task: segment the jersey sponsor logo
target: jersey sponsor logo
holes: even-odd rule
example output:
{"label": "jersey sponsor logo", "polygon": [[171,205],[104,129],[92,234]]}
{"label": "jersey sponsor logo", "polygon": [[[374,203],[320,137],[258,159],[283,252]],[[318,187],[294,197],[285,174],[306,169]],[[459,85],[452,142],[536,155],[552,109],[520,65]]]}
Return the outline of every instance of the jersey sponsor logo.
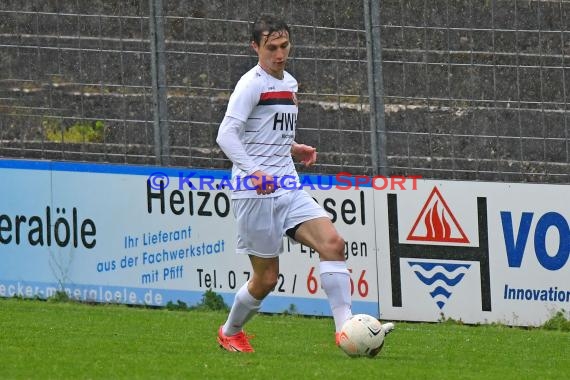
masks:
{"label": "jersey sponsor logo", "polygon": [[296,124],[297,120],[297,113],[275,113],[274,117],[273,130],[288,131],[295,131]]}
{"label": "jersey sponsor logo", "polygon": [[294,92],[290,91],[274,91],[270,92],[264,92],[260,94],[260,98],[258,104],[258,105],[262,106],[267,105],[296,105],[295,100]]}
{"label": "jersey sponsor logo", "polygon": [[430,195],[424,204],[406,238],[407,242],[399,243],[398,203],[396,194],[388,194],[388,203],[392,305],[399,308],[403,306],[402,291],[401,264],[402,259],[407,263],[420,282],[428,288],[428,293],[441,311],[451,296],[452,290],[469,272],[472,266],[469,262],[478,262],[480,275],[481,311],[491,311],[489,255],[487,212],[486,198],[477,196],[477,211],[479,247],[468,246],[469,240],[454,215],[451,209],[438,189],[435,186]]}

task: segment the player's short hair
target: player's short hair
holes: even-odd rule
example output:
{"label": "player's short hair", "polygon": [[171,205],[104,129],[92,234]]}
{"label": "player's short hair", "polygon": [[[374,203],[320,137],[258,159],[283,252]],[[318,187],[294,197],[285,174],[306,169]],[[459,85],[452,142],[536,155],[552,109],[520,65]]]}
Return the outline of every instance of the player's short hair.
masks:
{"label": "player's short hair", "polygon": [[277,17],[271,14],[262,14],[255,20],[251,26],[251,40],[259,45],[261,42],[263,36],[266,32],[269,36],[273,33],[286,32],[289,36],[291,35],[290,30],[288,24],[284,20]]}

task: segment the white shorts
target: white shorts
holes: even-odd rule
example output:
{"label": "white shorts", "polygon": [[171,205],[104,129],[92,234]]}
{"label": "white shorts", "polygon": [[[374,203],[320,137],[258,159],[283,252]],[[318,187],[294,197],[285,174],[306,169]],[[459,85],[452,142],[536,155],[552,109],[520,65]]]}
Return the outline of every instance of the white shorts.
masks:
{"label": "white shorts", "polygon": [[322,207],[304,190],[294,190],[277,197],[236,199],[232,200],[234,213],[237,223],[237,252],[267,258],[276,257],[283,252],[283,239],[287,230],[309,220],[321,217],[329,217]]}

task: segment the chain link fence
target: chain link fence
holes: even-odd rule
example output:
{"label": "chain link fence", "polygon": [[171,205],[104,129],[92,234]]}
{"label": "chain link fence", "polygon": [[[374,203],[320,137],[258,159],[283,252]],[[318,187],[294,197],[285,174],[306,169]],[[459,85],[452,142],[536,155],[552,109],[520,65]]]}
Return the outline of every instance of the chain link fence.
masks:
{"label": "chain link fence", "polygon": [[[212,168],[227,168],[231,165],[214,142],[231,90],[241,75],[257,62],[248,44],[248,22],[261,12],[280,14],[291,23],[293,50],[288,69],[298,80],[300,106],[298,140],[318,147],[319,163],[312,171],[320,173],[347,171],[356,174],[420,174],[426,178],[557,183],[570,183],[570,129],[568,125],[567,94],[570,72],[565,61],[570,48],[570,3],[566,1],[484,0],[322,0],[294,1],[180,0],[80,1],[0,0],[0,156],[43,159]],[[380,86],[368,84],[380,75]]]}
{"label": "chain link fence", "polygon": [[460,1],[442,0],[427,1],[383,0],[381,13],[383,20],[382,36],[387,128],[389,136],[387,145],[390,169],[394,171],[403,170],[423,174],[427,177],[503,181],[570,182],[568,103],[569,74],[566,57],[570,50],[570,3],[566,1],[540,1],[504,0],[486,1],[464,0]]}
{"label": "chain link fence", "polygon": [[151,81],[148,4],[143,2],[121,1],[112,2],[58,1],[2,1],[0,8],[0,43],[2,68],[0,72],[1,84],[0,152],[3,156],[33,158],[126,163],[153,163],[153,109]]}

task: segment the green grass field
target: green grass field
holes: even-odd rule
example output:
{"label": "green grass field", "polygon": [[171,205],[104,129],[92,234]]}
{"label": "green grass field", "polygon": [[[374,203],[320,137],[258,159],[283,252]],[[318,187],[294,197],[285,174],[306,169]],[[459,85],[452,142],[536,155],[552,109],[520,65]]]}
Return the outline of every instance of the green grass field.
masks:
{"label": "green grass field", "polygon": [[286,315],[258,315],[248,325],[248,332],[257,336],[251,341],[257,352],[250,354],[229,353],[219,349],[215,340],[217,329],[227,314],[221,311],[179,311],[138,308],[116,305],[90,305],[0,298],[0,379],[283,379],[558,379],[567,379],[570,375],[570,333],[562,330],[526,329],[492,325],[468,326],[452,323],[397,323],[395,331],[387,337],[384,350],[374,359],[348,357],[334,345],[333,323],[331,318],[314,318]]}

